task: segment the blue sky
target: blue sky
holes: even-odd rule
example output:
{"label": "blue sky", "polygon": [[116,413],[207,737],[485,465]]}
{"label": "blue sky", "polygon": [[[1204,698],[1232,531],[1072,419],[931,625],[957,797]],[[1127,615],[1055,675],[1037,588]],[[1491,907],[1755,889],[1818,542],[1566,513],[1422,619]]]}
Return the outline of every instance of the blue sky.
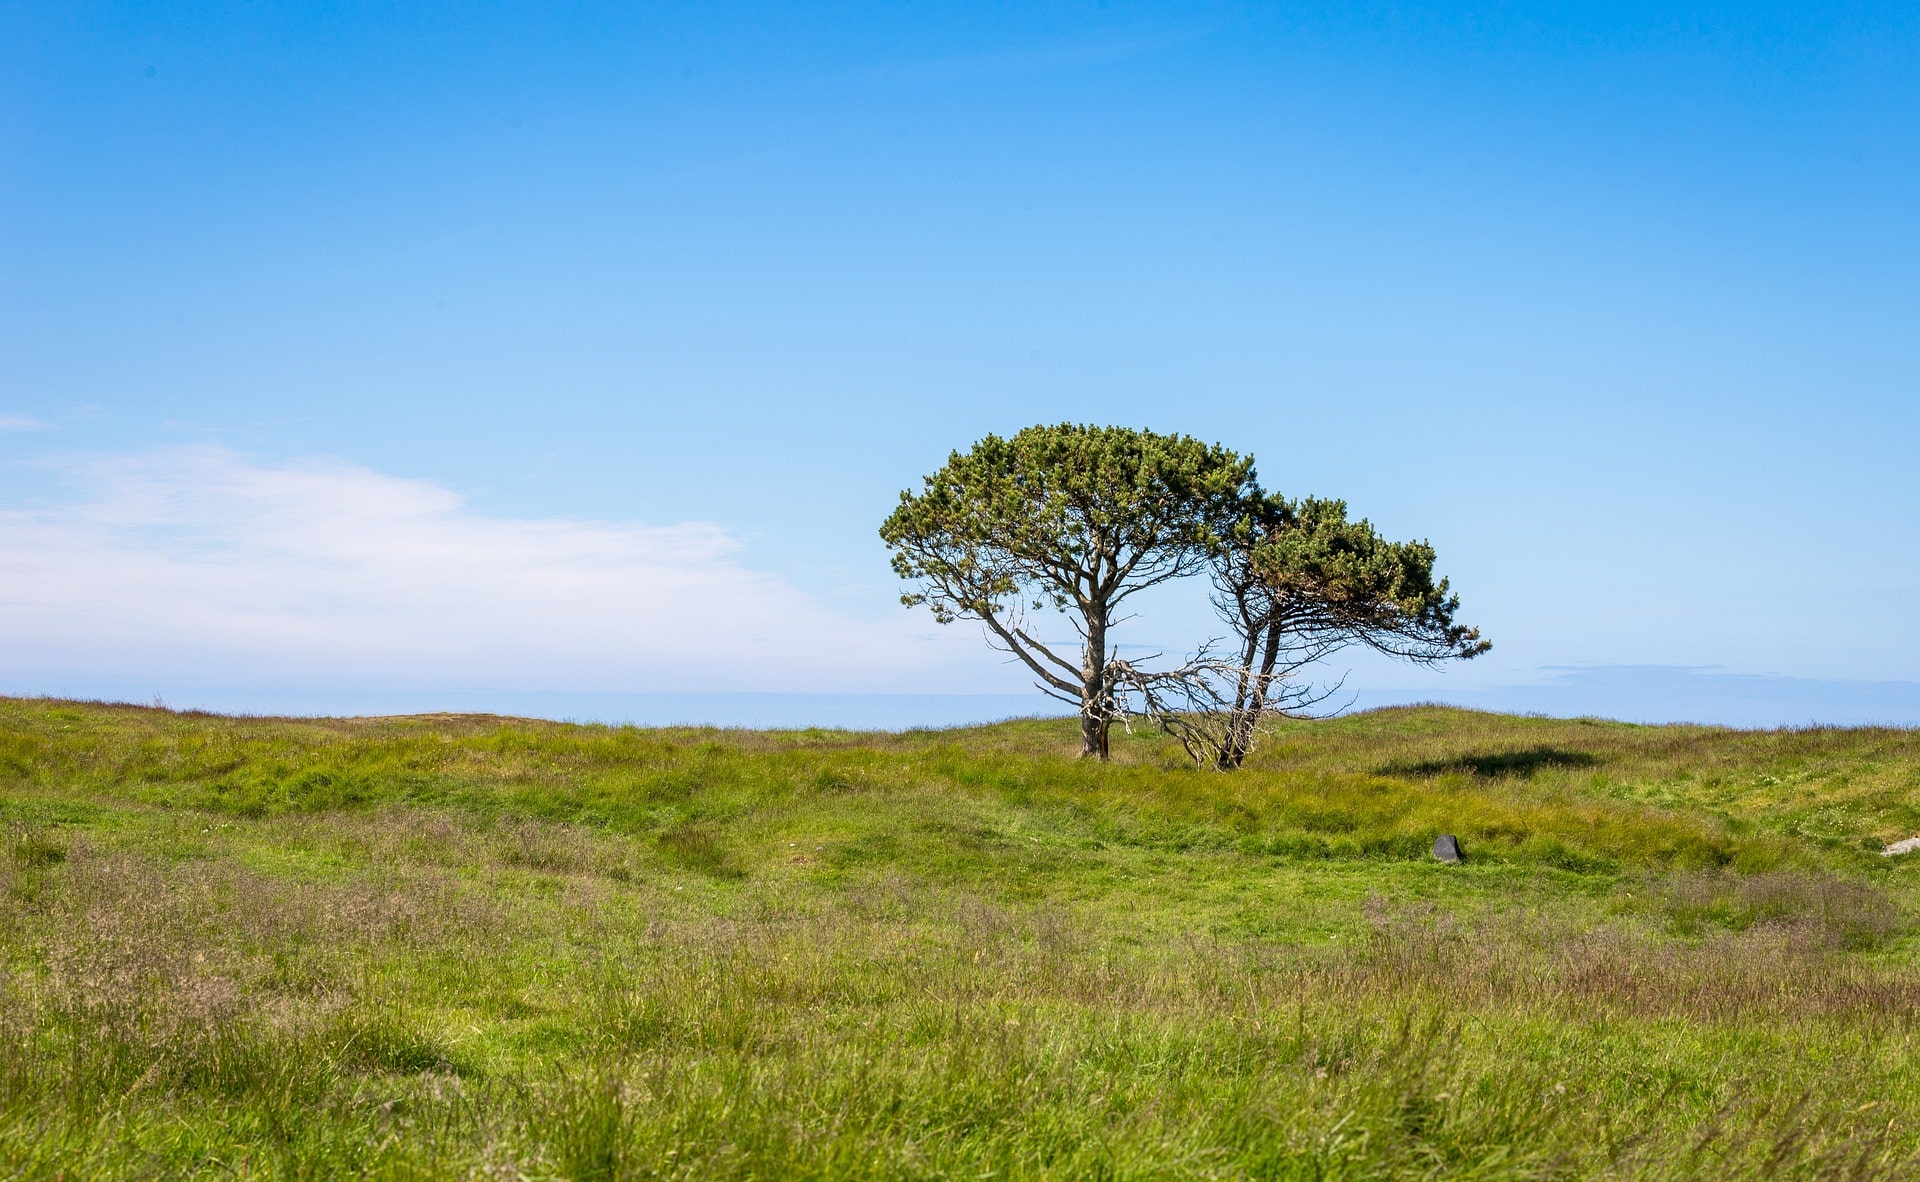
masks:
{"label": "blue sky", "polygon": [[[966,631],[903,612],[874,529],[901,489],[985,432],[1069,419],[1183,431],[1254,453],[1269,486],[1343,497],[1392,536],[1429,538],[1495,653],[1444,675],[1345,661],[1361,703],[1438,697],[1522,709],[1753,722],[1920,720],[1916,448],[1920,402],[1920,20],[1908,5],[929,5],[872,6],[88,5],[0,6],[0,691],[138,697],[243,709],[515,708],[606,717],[848,720],[899,693],[961,694],[880,710],[891,723],[1009,712],[1032,695]],[[1208,628],[1197,590],[1156,600],[1124,638],[1149,648],[1187,645]]]}

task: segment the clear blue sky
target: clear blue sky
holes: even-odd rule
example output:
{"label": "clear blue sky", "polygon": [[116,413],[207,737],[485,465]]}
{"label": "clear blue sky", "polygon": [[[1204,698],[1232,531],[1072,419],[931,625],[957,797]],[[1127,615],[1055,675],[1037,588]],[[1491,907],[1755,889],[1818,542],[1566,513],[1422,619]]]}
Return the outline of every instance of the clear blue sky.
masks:
{"label": "clear blue sky", "polygon": [[[530,695],[1024,693],[1024,678],[902,610],[874,529],[901,489],[983,433],[1068,418],[1184,431],[1255,453],[1269,486],[1342,497],[1392,535],[1430,537],[1495,654],[1441,677],[1352,662],[1363,701],[1445,696],[1514,708],[1785,722],[1920,717],[1920,479],[1920,21],[1911,5],[937,5],[861,6],[92,4],[0,6],[0,691],[151,696],[238,708],[531,701]],[[1170,599],[1131,628],[1138,644],[1185,644],[1205,616]],[[646,710],[720,716],[710,697]]]}

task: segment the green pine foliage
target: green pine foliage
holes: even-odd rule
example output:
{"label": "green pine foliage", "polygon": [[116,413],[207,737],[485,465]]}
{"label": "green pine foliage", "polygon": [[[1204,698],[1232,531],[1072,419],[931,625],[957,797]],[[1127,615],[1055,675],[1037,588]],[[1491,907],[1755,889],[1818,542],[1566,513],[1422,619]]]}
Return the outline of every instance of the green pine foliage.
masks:
{"label": "green pine foliage", "polygon": [[[1920,1172],[1919,859],[1880,858],[1884,842],[1920,833],[1920,734],[1897,729],[1742,731],[1506,717],[1426,707],[1283,725],[1235,777],[1197,770],[1165,736],[1114,734],[1112,763],[1081,762],[1074,719],[900,734],[630,729],[455,715],[366,721],[234,718],[47,700],[0,701],[0,1177],[974,1178],[1900,1178]],[[1427,855],[1438,832],[1458,834],[1468,860],[1446,867]]]}
{"label": "green pine foliage", "polygon": [[[955,451],[917,494],[907,490],[879,530],[897,575],[916,588],[901,597],[906,606],[926,605],[943,625],[964,617],[981,622],[996,645],[1022,661],[1043,691],[1081,709],[1083,755],[1107,759],[1115,703],[1108,632],[1124,602],[1144,589],[1200,571],[1218,544],[1213,528],[1253,493],[1252,459],[1189,437],[1129,428],[1066,424],[1026,428],[1007,438],[989,434],[965,453]],[[1079,653],[1050,646],[1029,631],[1029,611],[1067,612],[1082,642]]]}

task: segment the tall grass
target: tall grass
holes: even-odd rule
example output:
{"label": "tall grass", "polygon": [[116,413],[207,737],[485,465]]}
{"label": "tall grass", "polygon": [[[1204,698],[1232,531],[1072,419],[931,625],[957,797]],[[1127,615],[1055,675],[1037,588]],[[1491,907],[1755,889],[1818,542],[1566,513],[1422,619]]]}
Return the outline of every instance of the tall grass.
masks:
{"label": "tall grass", "polygon": [[[1905,1177],[1920,1169],[1919,987],[1910,929],[1916,872],[1829,832],[1892,829],[1919,768],[1903,732],[1696,733],[1401,710],[1288,729],[1261,766],[1234,777],[1193,771],[1143,736],[1110,768],[1074,762],[1070,730],[1046,722],[910,735],[631,730],[469,718],[316,721],[220,718],[71,703],[0,702],[0,892],[0,1163],[19,1176],[846,1178]],[[1463,835],[1468,863],[1443,867],[1424,855],[1439,828]],[[1798,801],[1757,780],[1800,783]]]}

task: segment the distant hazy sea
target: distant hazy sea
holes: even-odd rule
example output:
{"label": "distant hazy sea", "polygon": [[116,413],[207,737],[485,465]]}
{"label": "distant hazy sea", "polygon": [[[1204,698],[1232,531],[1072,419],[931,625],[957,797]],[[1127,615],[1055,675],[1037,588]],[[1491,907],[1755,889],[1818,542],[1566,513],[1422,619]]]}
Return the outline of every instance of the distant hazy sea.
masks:
{"label": "distant hazy sea", "polygon": [[[572,693],[476,688],[383,689],[333,686],[232,687],[88,684],[67,686],[8,686],[5,693],[125,701],[231,713],[307,715],[363,715],[456,712],[490,713],[589,722],[738,727],[896,729],[962,725],[1071,711],[1037,693],[985,694]],[[1413,688],[1358,688],[1340,699],[1351,711],[1412,702],[1438,702],[1502,712],[1601,717],[1648,723],[1685,721],[1748,727],[1882,724],[1920,726],[1920,682],[1823,680],[1656,666],[1602,666],[1544,670],[1529,683]]]}
{"label": "distant hazy sea", "polygon": [[1538,682],[1452,689],[1438,693],[1431,690],[1364,690],[1353,694],[1353,710],[1424,700],[1510,713],[1534,713],[1562,717],[1595,716],[1635,722],[1693,722],[1742,727],[1829,725],[1920,725],[1920,681],[1831,680],[1731,673],[1719,670],[1653,666],[1598,666],[1542,670]]}

